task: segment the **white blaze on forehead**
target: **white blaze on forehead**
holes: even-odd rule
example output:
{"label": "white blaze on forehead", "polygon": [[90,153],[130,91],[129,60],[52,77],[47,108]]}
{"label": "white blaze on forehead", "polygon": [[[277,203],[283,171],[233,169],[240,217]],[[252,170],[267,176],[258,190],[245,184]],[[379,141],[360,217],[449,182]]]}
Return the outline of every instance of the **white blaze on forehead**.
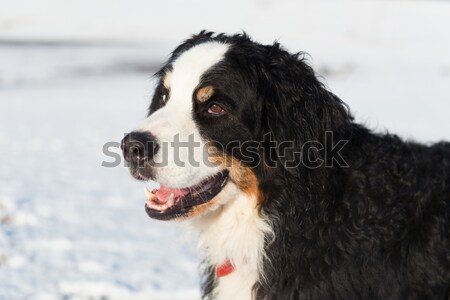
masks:
{"label": "white blaze on forehead", "polygon": [[200,83],[201,76],[210,68],[222,60],[225,54],[228,49],[228,45],[226,44],[215,42],[208,42],[193,47],[180,55],[172,65],[172,69],[170,83],[171,92],[177,93],[178,92],[190,92],[191,95],[196,86]]}
{"label": "white blaze on forehead", "polygon": [[[207,160],[203,157],[204,153],[204,144],[196,124],[193,119],[193,95],[195,88],[199,85],[202,75],[222,60],[230,45],[217,42],[208,42],[194,46],[181,54],[172,64],[172,70],[163,78],[164,84],[170,91],[166,105],[155,112],[148,118],[140,129],[151,132],[162,146],[167,148],[166,154],[160,149],[153,159],[157,162],[166,162],[155,169],[156,180],[163,184],[173,187],[187,187],[198,183],[207,177],[216,174],[220,169],[204,164]],[[175,149],[171,146],[177,135],[179,136],[179,141],[185,142],[189,140],[189,135],[193,141],[200,145],[190,149],[186,147],[180,148],[174,154]],[[195,161],[198,165],[189,164],[189,157]],[[184,162],[184,166],[174,162],[178,159]]]}

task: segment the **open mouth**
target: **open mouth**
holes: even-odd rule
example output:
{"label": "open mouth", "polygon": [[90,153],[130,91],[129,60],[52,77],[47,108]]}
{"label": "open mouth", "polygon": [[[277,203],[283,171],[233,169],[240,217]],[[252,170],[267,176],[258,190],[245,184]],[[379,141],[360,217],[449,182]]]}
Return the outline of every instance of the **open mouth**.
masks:
{"label": "open mouth", "polygon": [[182,216],[190,212],[193,207],[206,203],[215,197],[222,189],[225,185],[228,179],[228,170],[223,170],[215,175],[204,180],[198,184],[190,187],[182,188],[172,188],[162,185],[159,189],[155,189],[152,191],[145,189],[147,199],[145,207],[147,214],[152,218],[160,220],[168,220]]}

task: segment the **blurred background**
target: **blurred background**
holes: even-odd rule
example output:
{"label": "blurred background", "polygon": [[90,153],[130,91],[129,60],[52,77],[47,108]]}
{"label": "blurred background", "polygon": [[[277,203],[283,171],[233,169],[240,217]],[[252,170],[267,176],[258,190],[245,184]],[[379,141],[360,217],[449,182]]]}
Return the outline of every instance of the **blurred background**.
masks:
{"label": "blurred background", "polygon": [[444,139],[450,140],[450,1],[361,0],[357,1],[232,0],[216,2],[203,0],[152,1],[148,0],[0,0],[0,299],[199,299],[198,259],[192,237],[184,238],[182,224],[168,224],[150,220],[144,210],[143,184],[133,181],[122,164],[114,168],[103,167],[101,163],[113,161],[102,152],[104,143],[119,140],[144,119],[154,85],[152,75],[180,42],[203,29],[231,33],[245,31],[260,43],[271,43],[276,39],[292,52],[305,51],[311,55],[311,63],[328,87],[349,104],[357,120],[380,132],[388,130],[406,138],[428,143]]}

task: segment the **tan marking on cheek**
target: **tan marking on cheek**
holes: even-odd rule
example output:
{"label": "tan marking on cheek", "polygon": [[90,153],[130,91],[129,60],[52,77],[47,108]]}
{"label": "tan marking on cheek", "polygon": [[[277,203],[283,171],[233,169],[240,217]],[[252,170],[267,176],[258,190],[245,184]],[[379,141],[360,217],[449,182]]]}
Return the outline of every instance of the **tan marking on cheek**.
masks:
{"label": "tan marking on cheek", "polygon": [[245,166],[242,162],[235,158],[226,154],[214,147],[209,147],[208,150],[209,155],[208,158],[211,163],[228,169],[230,173],[229,174],[230,180],[236,184],[243,192],[252,196],[256,198],[258,205],[262,203],[265,199],[265,198],[259,188],[259,183],[255,173],[250,167]]}
{"label": "tan marking on cheek", "polygon": [[214,93],[214,88],[211,86],[210,85],[200,88],[196,94],[196,98],[198,102],[202,103],[205,102],[211,98],[211,97]]}
{"label": "tan marking on cheek", "polygon": [[189,218],[203,214],[208,211],[213,209],[217,207],[218,205],[220,194],[216,196],[216,197],[205,203],[200,205],[198,205],[192,208],[187,217]]}
{"label": "tan marking on cheek", "polygon": [[[229,170],[229,177],[232,182],[237,185],[242,192],[247,194],[256,200],[256,207],[260,208],[262,203],[265,201],[265,196],[259,189],[259,184],[256,176],[252,169],[243,165],[240,161],[232,157],[219,152],[215,152],[215,157],[210,157],[210,162],[225,167]],[[193,207],[186,217],[189,218],[201,215],[208,211],[216,209],[220,202],[221,192],[218,195],[206,203]]]}

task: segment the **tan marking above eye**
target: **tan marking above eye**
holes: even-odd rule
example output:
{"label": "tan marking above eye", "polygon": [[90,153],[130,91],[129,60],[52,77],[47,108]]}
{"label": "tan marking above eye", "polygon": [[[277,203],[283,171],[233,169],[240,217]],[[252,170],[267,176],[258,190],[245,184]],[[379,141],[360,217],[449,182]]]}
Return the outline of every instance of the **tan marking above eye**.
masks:
{"label": "tan marking above eye", "polygon": [[211,98],[211,97],[214,93],[214,89],[212,86],[208,85],[201,88],[197,91],[196,97],[197,101],[202,103],[205,102]]}
{"label": "tan marking above eye", "polygon": [[163,83],[164,87],[168,90],[170,90],[172,76],[172,72],[167,72],[164,76]]}

